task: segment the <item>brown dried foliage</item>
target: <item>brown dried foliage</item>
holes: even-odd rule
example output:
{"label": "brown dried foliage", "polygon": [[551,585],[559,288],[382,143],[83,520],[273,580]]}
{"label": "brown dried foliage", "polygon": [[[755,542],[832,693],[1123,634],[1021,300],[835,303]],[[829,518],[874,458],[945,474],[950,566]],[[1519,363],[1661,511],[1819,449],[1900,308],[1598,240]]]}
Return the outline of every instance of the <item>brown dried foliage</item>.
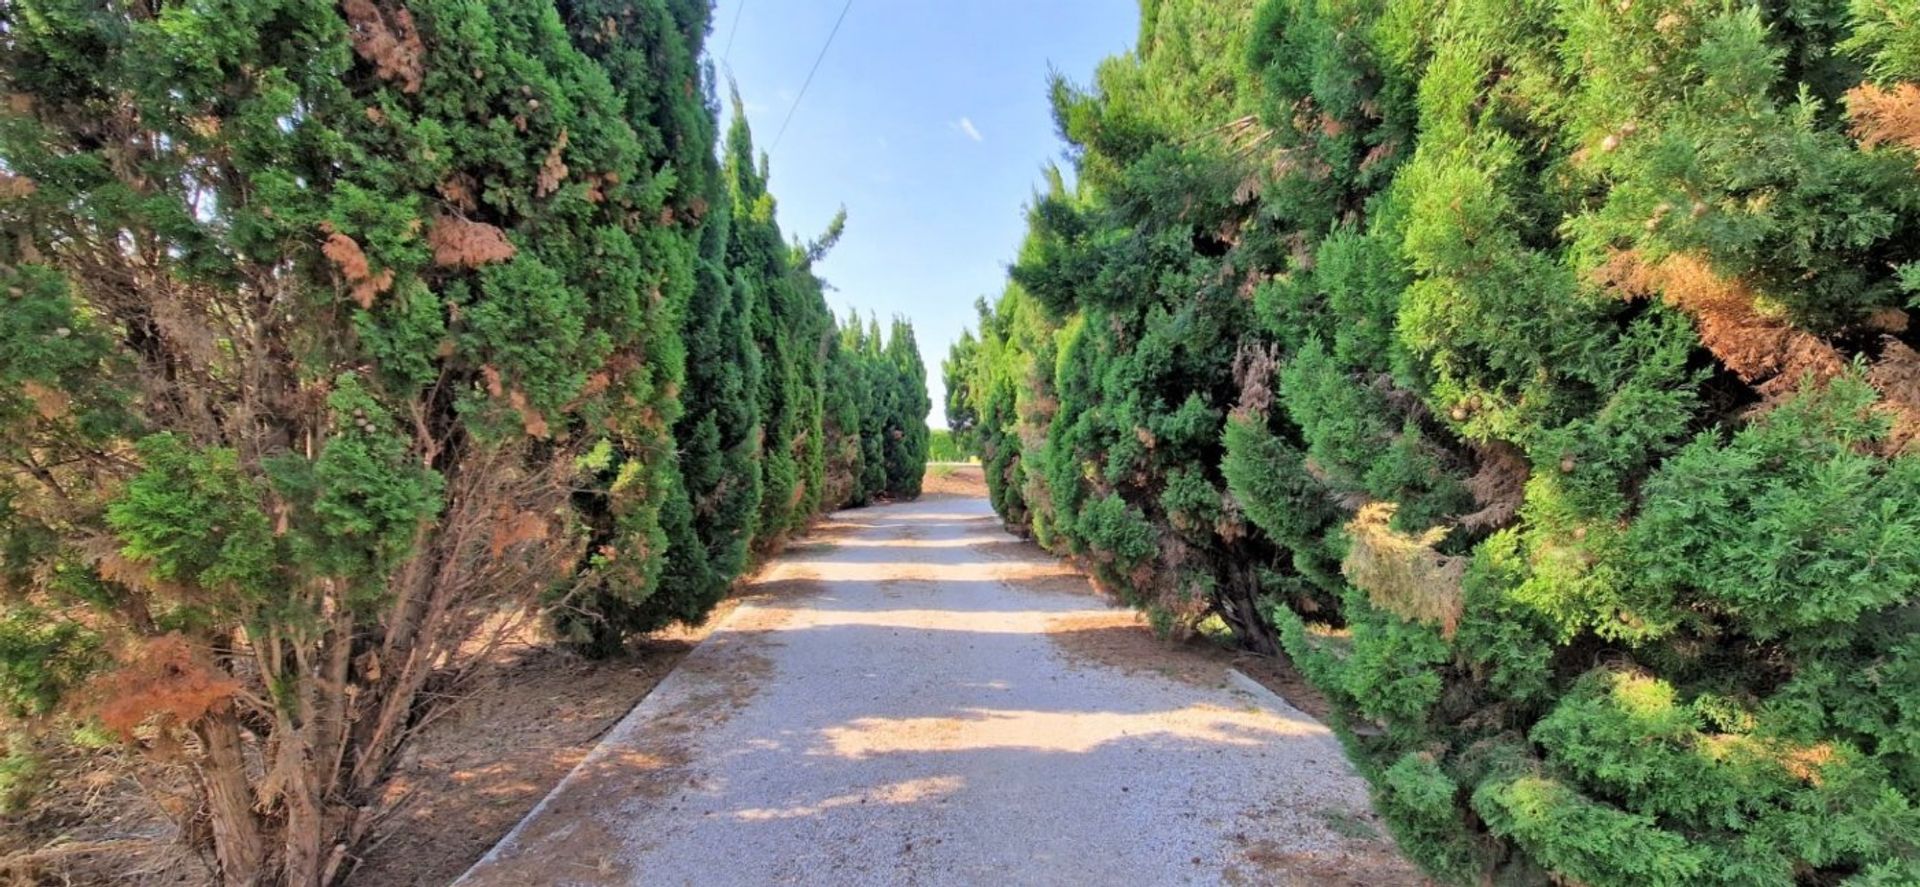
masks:
{"label": "brown dried foliage", "polygon": [[1728,369],[1772,399],[1786,395],[1810,377],[1815,384],[1827,382],[1846,372],[1846,362],[1834,348],[1815,336],[1758,311],[1757,294],[1742,281],[1717,274],[1704,259],[1680,253],[1650,264],[1630,250],[1615,253],[1595,274],[1600,283],[1614,287],[1630,298],[1647,298],[1657,294],[1695,319],[1703,343]]}
{"label": "brown dried foliage", "polygon": [[65,417],[71,411],[71,399],[65,392],[32,380],[27,380],[21,384],[22,392],[34,406],[37,413],[44,419],[51,421]]}
{"label": "brown dried foliage", "polygon": [[390,289],[394,280],[393,269],[385,269],[377,273],[372,272],[370,261],[354,238],[338,232],[332,232],[328,237],[322,249],[324,255],[336,265],[349,285],[351,299],[363,309],[371,309],[377,295]]}
{"label": "brown dried foliage", "polygon": [[490,396],[497,398],[505,397],[512,408],[520,415],[525,433],[531,437],[546,438],[550,436],[551,430],[546,418],[530,404],[523,391],[517,388],[508,389],[500,371],[492,365],[483,365],[480,369],[483,383]]}
{"label": "brown dried foliage", "polygon": [[399,82],[403,92],[411,94],[420,91],[424,75],[424,49],[409,11],[404,6],[387,13],[370,0],[342,0],[341,6],[350,27],[349,37],[357,54],[375,67],[377,75],[383,80]]}
{"label": "brown dried foliage", "polygon": [[121,553],[119,543],[111,538],[97,537],[80,547],[93,564],[102,580],[122,585],[139,593],[177,599],[191,599],[192,589],[183,584],[155,577],[147,564],[128,558]]}
{"label": "brown dried foliage", "polygon": [[1880,408],[1892,417],[1894,426],[1883,447],[1890,453],[1914,451],[1920,438],[1920,353],[1897,339],[1886,337],[1880,357],[1867,372],[1867,381],[1882,394],[1884,399]]}
{"label": "brown dried foliage", "polygon": [[1905,310],[1897,308],[1883,308],[1871,313],[1863,325],[1870,330],[1892,334],[1906,333],[1911,323],[1911,318]]}
{"label": "brown dried foliage", "polygon": [[1214,531],[1225,543],[1232,544],[1248,536],[1248,526],[1243,509],[1237,499],[1230,493],[1223,493],[1221,499],[1221,512],[1214,525]]}
{"label": "brown dried foliage", "polygon": [[1273,381],[1278,365],[1277,351],[1274,346],[1243,343],[1236,354],[1232,368],[1235,380],[1241,391],[1240,400],[1234,412],[1236,417],[1265,417],[1271,409],[1273,398]]}
{"label": "brown dried foliage", "polygon": [[103,726],[126,741],[132,741],[136,729],[151,722],[164,726],[188,727],[231,700],[240,690],[239,682],[212,664],[178,632],[134,641],[121,657],[117,668],[95,679],[81,695],[89,712],[99,718]]}
{"label": "brown dried foliage", "polygon": [[[1846,373],[1849,359],[1828,342],[1779,320],[1761,315],[1755,308],[1755,294],[1740,281],[1718,276],[1700,259],[1678,254],[1651,266],[1629,251],[1617,253],[1596,273],[1600,282],[1618,288],[1631,299],[1658,295],[1695,318],[1704,345],[1732,371],[1759,390],[1769,407],[1806,385],[1822,385]],[[1890,452],[1907,451],[1920,436],[1920,354],[1892,336],[1883,336],[1880,355],[1869,368],[1866,379],[1884,398],[1879,408],[1893,417],[1893,431],[1884,448]],[[1898,308],[1873,312],[1864,328],[1886,332],[1905,331],[1911,318]]]}
{"label": "brown dried foliage", "polygon": [[1342,564],[1342,573],[1357,587],[1366,592],[1374,605],[1408,620],[1438,624],[1445,636],[1452,637],[1465,610],[1462,583],[1468,558],[1439,554],[1434,548],[1449,534],[1446,528],[1436,528],[1415,536],[1393,530],[1390,524],[1397,507],[1393,503],[1375,502],[1363,506],[1346,528],[1352,546]]}
{"label": "brown dried foliage", "polygon": [[522,391],[515,389],[509,393],[508,398],[510,404],[520,415],[525,433],[531,437],[546,439],[551,436],[551,430],[547,420],[539,411],[533,408]]}
{"label": "brown dried foliage", "polygon": [[544,197],[556,191],[569,174],[569,169],[562,158],[569,141],[568,131],[562,129],[555,143],[547,154],[537,177],[535,193],[537,197]]}
{"label": "brown dried foliage", "polygon": [[1851,90],[1846,95],[1848,111],[1854,133],[1864,147],[1870,148],[1885,144],[1899,146],[1920,152],[1920,84],[1901,83],[1887,89],[1867,82]]}
{"label": "brown dried foliage", "polygon": [[492,397],[503,397],[505,393],[502,377],[498,369],[489,364],[481,366],[480,371],[487,390]]}
{"label": "brown dried foliage", "polygon": [[481,367],[480,371],[487,390],[492,397],[503,397],[505,393],[502,377],[498,369],[489,364]]}
{"label": "brown dried foliage", "polygon": [[22,199],[32,196],[37,190],[37,185],[31,178],[0,171],[0,200],[13,200]]}
{"label": "brown dried foliage", "polygon": [[501,229],[488,224],[471,221],[454,216],[439,216],[428,230],[428,243],[433,250],[436,266],[478,268],[485,265],[510,259],[518,252]]}
{"label": "brown dried foliage", "polygon": [[498,558],[510,549],[532,542],[543,542],[548,538],[550,530],[548,523],[541,515],[528,511],[516,512],[503,503],[496,509],[494,528],[490,544],[490,550],[493,557]]}
{"label": "brown dried foliage", "polygon": [[1387,141],[1374,146],[1364,157],[1358,168],[1360,172],[1364,173],[1393,158],[1398,152],[1398,143],[1394,141]]}
{"label": "brown dried foliage", "polygon": [[478,186],[468,173],[457,173],[438,185],[438,190],[442,197],[463,212],[473,212],[478,210],[478,203],[475,191]]}
{"label": "brown dried foliage", "polygon": [[1531,469],[1522,452],[1516,447],[1503,441],[1494,441],[1476,447],[1479,455],[1479,470],[1466,484],[1481,509],[1458,519],[1461,525],[1471,530],[1491,529],[1505,526],[1513,520],[1524,500],[1525,486]]}

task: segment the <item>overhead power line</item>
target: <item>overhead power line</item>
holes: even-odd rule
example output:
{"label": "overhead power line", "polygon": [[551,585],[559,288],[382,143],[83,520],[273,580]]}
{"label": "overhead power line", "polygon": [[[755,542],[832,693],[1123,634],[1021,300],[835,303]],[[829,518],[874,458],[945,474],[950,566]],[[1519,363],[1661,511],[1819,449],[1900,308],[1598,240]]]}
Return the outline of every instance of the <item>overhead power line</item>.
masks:
{"label": "overhead power line", "polygon": [[800,105],[814,77],[832,45],[853,4],[853,0],[847,0],[840,15],[828,36],[791,107],[773,144],[773,150],[777,150]]}
{"label": "overhead power line", "polygon": [[726,65],[730,60],[731,49],[734,44],[734,40],[737,34],[741,18],[746,4],[746,0],[741,0],[736,9],[736,13],[730,27],[725,47],[722,56],[722,65]]}

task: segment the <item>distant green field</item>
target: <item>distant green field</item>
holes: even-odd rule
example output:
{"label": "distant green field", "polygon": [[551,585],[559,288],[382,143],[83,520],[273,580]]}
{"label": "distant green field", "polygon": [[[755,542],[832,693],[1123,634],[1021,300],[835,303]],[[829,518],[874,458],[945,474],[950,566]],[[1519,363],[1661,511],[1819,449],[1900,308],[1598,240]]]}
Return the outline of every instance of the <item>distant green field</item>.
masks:
{"label": "distant green field", "polygon": [[933,429],[928,458],[932,462],[963,462],[972,461],[977,458],[975,454],[963,451],[953,438],[951,431],[943,429]]}

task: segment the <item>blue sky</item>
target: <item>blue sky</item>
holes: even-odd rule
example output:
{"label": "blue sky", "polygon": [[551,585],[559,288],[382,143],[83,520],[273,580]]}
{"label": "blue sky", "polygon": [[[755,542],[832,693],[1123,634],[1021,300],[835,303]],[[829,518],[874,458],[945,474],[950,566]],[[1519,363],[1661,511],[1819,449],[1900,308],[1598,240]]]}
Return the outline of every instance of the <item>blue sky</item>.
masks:
{"label": "blue sky", "polygon": [[836,289],[827,296],[838,315],[851,306],[886,319],[896,313],[912,319],[931,379],[935,427],[945,427],[939,365],[950,345],[973,322],[975,298],[997,296],[1024,231],[1024,213],[1044,165],[1062,152],[1047,103],[1046,80],[1050,66],[1084,83],[1102,58],[1131,49],[1138,24],[1137,0],[856,0],[778,146],[774,141],[846,0],[719,0],[709,46],[723,77],[736,80],[759,148],[771,153],[771,188],[779,203],[779,219],[788,237],[815,238],[843,203],[850,214],[846,236],[817,270]]}

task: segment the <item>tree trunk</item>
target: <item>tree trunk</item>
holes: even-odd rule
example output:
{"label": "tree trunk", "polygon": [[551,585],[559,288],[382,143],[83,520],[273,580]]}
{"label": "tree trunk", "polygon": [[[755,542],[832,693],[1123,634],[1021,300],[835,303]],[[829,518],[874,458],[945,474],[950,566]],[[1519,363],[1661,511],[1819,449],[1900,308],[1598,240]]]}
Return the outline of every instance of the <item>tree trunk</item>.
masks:
{"label": "tree trunk", "polygon": [[284,862],[282,882],[290,887],[321,887],[323,860],[320,848],[332,839],[322,802],[316,791],[316,765],[310,760],[311,750],[302,741],[299,748],[283,749],[283,753],[301,755],[304,759],[296,770],[297,774],[285,788],[283,798],[286,820],[283,836]]}
{"label": "tree trunk", "polygon": [[1276,635],[1260,611],[1259,601],[1260,591],[1258,573],[1248,560],[1241,559],[1244,555],[1236,551],[1236,559],[1227,566],[1228,580],[1226,593],[1221,601],[1223,618],[1235,632],[1243,645],[1253,652],[1267,656],[1279,655],[1280,649]]}
{"label": "tree trunk", "polygon": [[207,717],[200,726],[199,733],[205,749],[205,759],[199,770],[210,812],[216,855],[223,881],[229,887],[249,887],[263,883],[265,876],[265,849],[254,807],[237,721],[230,709]]}

